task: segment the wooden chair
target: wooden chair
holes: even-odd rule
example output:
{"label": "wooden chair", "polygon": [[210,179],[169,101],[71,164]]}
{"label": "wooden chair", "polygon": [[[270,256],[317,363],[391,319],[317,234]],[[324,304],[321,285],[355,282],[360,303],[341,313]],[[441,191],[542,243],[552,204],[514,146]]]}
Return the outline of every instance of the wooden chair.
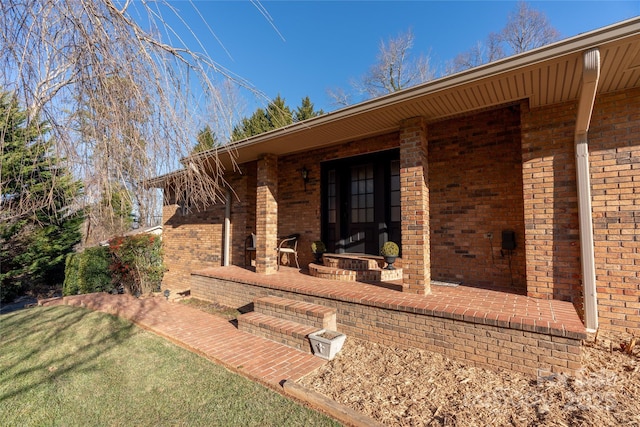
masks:
{"label": "wooden chair", "polygon": [[[251,258],[255,259],[256,251],[256,237],[255,233],[251,233],[245,240],[244,255],[245,253],[245,266],[251,265]],[[248,258],[248,263],[247,261]]]}
{"label": "wooden chair", "polygon": [[298,260],[298,253],[297,251],[298,241],[301,235],[297,234],[293,234],[283,238],[276,249],[278,258],[277,263],[277,269],[279,270],[281,258],[282,254],[294,254],[296,264],[298,269],[300,268]]}

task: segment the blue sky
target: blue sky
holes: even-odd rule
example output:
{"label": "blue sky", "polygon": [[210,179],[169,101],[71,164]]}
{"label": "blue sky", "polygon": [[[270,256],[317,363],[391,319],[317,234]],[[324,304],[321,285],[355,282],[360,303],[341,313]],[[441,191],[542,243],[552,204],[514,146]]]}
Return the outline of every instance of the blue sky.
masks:
{"label": "blue sky", "polygon": [[[435,66],[443,67],[446,62],[485,38],[492,31],[498,32],[505,24],[508,14],[517,6],[515,1],[263,1],[259,4],[265,8],[272,20],[267,19],[254,4],[248,1],[193,1],[195,6],[220,42],[215,39],[187,1],[171,1],[201,40],[209,55],[222,65],[251,82],[258,89],[270,97],[280,94],[292,108],[298,106],[303,97],[309,96],[316,107],[329,111],[336,109],[327,95],[327,89],[338,87],[348,88],[350,80],[364,74],[375,61],[380,42],[412,29],[416,38],[411,55],[427,54]],[[528,1],[532,7],[545,13],[551,23],[565,38],[640,15],[640,0],[628,1]],[[173,27],[181,33],[191,48],[201,50],[177,23]],[[249,116],[258,105],[256,100],[246,95],[248,104],[244,113]]]}

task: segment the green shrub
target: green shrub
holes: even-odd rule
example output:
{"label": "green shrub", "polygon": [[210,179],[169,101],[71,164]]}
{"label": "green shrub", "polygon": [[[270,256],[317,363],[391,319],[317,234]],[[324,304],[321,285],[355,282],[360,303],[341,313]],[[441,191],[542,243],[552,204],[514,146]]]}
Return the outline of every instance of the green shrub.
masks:
{"label": "green shrub", "polygon": [[312,252],[315,253],[322,253],[326,252],[326,248],[325,244],[321,241],[314,241],[311,245]]}
{"label": "green shrub", "polygon": [[399,248],[397,244],[391,241],[387,241],[381,248],[380,251],[380,255],[385,256],[393,256],[397,257],[399,253]]}
{"label": "green shrub", "polygon": [[109,242],[109,247],[99,247],[87,248],[81,253],[75,253],[67,255],[63,295],[71,295],[98,292],[110,291],[121,286],[130,294],[139,295],[159,290],[165,268],[162,259],[162,252],[161,239],[154,235],[141,234],[136,236],[116,237]]}
{"label": "green shrub", "polygon": [[63,296],[73,295],[78,293],[79,286],[79,282],[81,278],[79,271],[79,261],[81,254],[77,253],[69,253],[66,258],[65,263],[65,278],[63,284]]}
{"label": "green shrub", "polygon": [[85,249],[83,252],[69,254],[66,259],[65,272],[65,278],[63,288],[63,295],[69,295],[82,294],[96,292],[111,291],[114,287],[109,267],[111,263],[111,255],[107,247],[93,247]]}
{"label": "green shrub", "polygon": [[133,236],[119,237],[110,240],[109,248],[112,258],[110,269],[114,282],[123,286],[128,293],[135,295],[145,294],[159,290],[165,269],[162,258],[162,249],[161,240],[157,235],[141,234]]}

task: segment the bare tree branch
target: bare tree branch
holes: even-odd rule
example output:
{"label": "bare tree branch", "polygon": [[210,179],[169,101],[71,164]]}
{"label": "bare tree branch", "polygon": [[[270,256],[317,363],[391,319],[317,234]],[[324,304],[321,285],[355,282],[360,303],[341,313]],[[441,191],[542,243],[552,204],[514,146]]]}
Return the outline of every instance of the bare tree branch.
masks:
{"label": "bare tree branch", "polygon": [[326,90],[327,96],[332,100],[331,105],[338,107],[344,107],[349,105],[353,103],[351,95],[346,92],[343,88],[338,87],[336,88],[330,88]]}
{"label": "bare tree branch", "polygon": [[510,14],[506,25],[501,34],[502,40],[510,47],[514,54],[520,53],[543,46],[557,40],[559,36],[559,32],[549,23],[545,14],[532,8],[524,1],[518,2],[516,11]]}
{"label": "bare tree branch", "polygon": [[516,54],[552,43],[559,38],[559,33],[548,21],[545,15],[541,12],[531,8],[526,2],[520,1],[514,12],[509,14],[505,27],[498,33],[490,33],[485,43],[477,42],[475,46],[468,50],[457,55],[446,67],[446,73],[450,74],[468,69],[504,58],[508,54]]}
{"label": "bare tree branch", "polygon": [[422,56],[412,61],[410,53],[415,38],[411,29],[397,37],[391,39],[386,43],[381,40],[377,61],[363,78],[361,84],[361,89],[371,97],[380,96],[384,94],[395,92],[432,79],[436,73],[430,68],[429,58]]}
{"label": "bare tree branch", "polygon": [[[406,33],[401,34],[387,42],[381,41],[376,61],[361,79],[351,81],[350,86],[360,97],[367,99],[398,91],[434,79],[436,72],[431,66],[430,57],[423,55],[417,58],[411,57],[411,49],[413,48],[414,36],[410,28]],[[353,94],[339,88],[327,90],[328,96],[332,99],[334,105],[345,106],[353,102]]]}
{"label": "bare tree branch", "polygon": [[[0,89],[12,91],[28,110],[30,119],[49,122],[56,152],[67,161],[69,168],[84,181],[84,204],[108,214],[113,192],[123,188],[143,226],[159,205],[156,194],[142,187],[139,183],[181,167],[180,160],[191,153],[198,131],[208,124],[221,127],[220,136],[229,136],[238,106],[233,86],[246,88],[265,99],[250,83],[221,66],[205,53],[192,50],[182,42],[163,16],[177,13],[168,1],[140,2],[105,0],[3,0],[0,4]],[[203,208],[219,200],[226,187],[218,160],[197,166],[200,173],[185,172],[187,178],[178,183],[185,188],[176,192],[179,203],[189,193],[191,207]],[[24,212],[44,201],[33,202]],[[177,38],[178,44],[167,42],[169,38]]]}

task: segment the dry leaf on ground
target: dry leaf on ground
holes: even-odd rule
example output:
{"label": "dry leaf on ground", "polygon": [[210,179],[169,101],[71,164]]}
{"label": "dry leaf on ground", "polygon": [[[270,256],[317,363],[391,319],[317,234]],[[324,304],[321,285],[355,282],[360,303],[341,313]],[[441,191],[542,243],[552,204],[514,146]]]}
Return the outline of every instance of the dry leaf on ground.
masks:
{"label": "dry leaf on ground", "polygon": [[536,379],[513,372],[487,370],[449,359],[439,354],[413,348],[395,348],[348,337],[342,351],[335,359],[301,381],[304,385],[387,425],[400,426],[485,426],[490,425],[539,426],[640,426],[640,352],[637,347],[629,356],[622,351],[620,343],[630,343],[630,337],[599,339],[597,343],[587,343],[583,348],[583,368],[577,376],[557,375]]}

